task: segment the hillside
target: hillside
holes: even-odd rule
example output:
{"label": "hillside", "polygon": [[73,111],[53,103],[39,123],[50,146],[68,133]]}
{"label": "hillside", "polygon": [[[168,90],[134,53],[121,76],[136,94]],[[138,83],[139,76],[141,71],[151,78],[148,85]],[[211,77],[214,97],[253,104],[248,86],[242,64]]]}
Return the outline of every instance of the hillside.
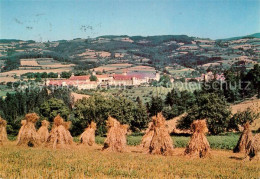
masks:
{"label": "hillside", "polygon": [[[231,105],[231,113],[234,114],[240,111],[241,112],[245,111],[248,108],[250,108],[253,112],[258,113],[260,113],[260,99],[251,99],[253,100],[248,100],[238,104],[235,104]],[[181,115],[176,117],[166,122],[168,127],[169,132],[172,133],[178,134],[182,134],[184,133],[188,134],[191,132],[188,130],[180,130],[176,128],[177,122],[179,120],[184,116],[186,115],[184,114]],[[260,129],[260,116],[259,118],[255,120],[251,126],[252,128],[252,130],[256,130]]]}
{"label": "hillside", "polygon": [[219,40],[225,40],[229,41],[232,40],[236,40],[244,38],[260,38],[260,33],[254,33],[254,34],[243,36],[238,37],[234,37],[223,39],[216,39]]}
{"label": "hillside", "polygon": [[[217,41],[206,38],[190,37],[186,35],[172,35],[150,36],[145,37],[141,36],[130,36],[124,35],[120,36],[110,35],[93,38],[83,39],[79,38],[71,40],[64,40],[49,42],[36,42],[31,40],[27,41],[17,40],[10,40],[4,39],[0,40],[0,71],[2,72],[20,69],[23,65],[20,59],[33,59],[39,63],[39,59],[49,58],[63,65],[75,64],[72,70],[88,70],[109,64],[121,63],[127,63],[136,66],[141,65],[154,67],[156,70],[163,71],[172,75],[176,78],[189,78],[198,76],[209,68],[214,67],[221,71],[232,67],[250,69],[254,64],[259,63],[260,42],[259,33],[247,36],[232,38],[222,41]],[[183,69],[191,69],[190,72],[179,73],[175,70],[181,70]],[[34,63],[37,68],[45,69],[42,65]]]}
{"label": "hillside", "polygon": [[[231,110],[232,114],[234,114],[239,111],[241,112],[247,110],[245,109],[249,108],[256,113],[260,113],[260,99],[254,99],[252,100],[248,100],[238,104],[231,105]],[[256,130],[260,129],[260,116],[259,118],[255,120],[253,124],[250,126],[252,126],[252,130]]]}

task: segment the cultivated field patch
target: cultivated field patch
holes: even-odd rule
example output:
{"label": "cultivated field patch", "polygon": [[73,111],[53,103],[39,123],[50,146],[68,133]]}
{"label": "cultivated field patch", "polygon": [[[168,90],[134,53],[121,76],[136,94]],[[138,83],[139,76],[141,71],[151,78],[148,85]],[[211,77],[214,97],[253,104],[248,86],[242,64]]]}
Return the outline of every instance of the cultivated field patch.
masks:
{"label": "cultivated field patch", "polygon": [[21,59],[20,61],[20,65],[23,66],[36,66],[36,67],[40,66],[37,61],[38,60],[33,59],[29,60],[30,59]]}
{"label": "cultivated field patch", "polygon": [[50,178],[126,178],[199,178],[259,178],[259,164],[255,161],[242,161],[244,154],[235,154],[230,151],[217,150],[213,150],[211,158],[199,159],[194,160],[188,157],[183,157],[184,148],[175,148],[173,156],[167,156],[143,154],[138,152],[135,147],[129,147],[132,152],[130,153],[122,153],[100,152],[102,146],[99,145],[95,147],[78,147],[68,150],[64,149],[58,150],[54,150],[42,148],[32,148],[16,147],[14,142],[12,142],[6,146],[0,148],[0,176],[3,178]]}
{"label": "cultivated field patch", "polygon": [[102,71],[100,72],[105,71],[110,71],[122,69],[127,69],[127,67],[129,67],[133,64],[125,63],[119,63],[117,64],[111,64],[105,65],[95,68],[95,71]]}

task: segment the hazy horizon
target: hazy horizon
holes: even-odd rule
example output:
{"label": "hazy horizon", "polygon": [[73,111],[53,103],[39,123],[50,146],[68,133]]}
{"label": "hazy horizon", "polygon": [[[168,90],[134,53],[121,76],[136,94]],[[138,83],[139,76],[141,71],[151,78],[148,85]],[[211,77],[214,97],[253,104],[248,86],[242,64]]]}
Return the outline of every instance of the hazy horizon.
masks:
{"label": "hazy horizon", "polygon": [[158,2],[153,0],[149,1],[145,0],[140,1],[134,0],[123,1],[117,0],[110,1],[106,0],[100,0],[96,1],[90,0],[86,1],[74,0],[76,1],[69,0],[63,1],[59,0],[35,1],[31,0],[21,1],[6,0],[0,2],[0,7],[1,11],[0,16],[1,22],[0,35],[0,39],[12,39],[27,40],[44,41],[69,40],[77,38],[92,38],[105,35],[151,36],[156,35],[185,35],[204,38],[218,39],[249,35],[259,32],[260,28],[259,15],[260,17],[260,1],[250,0],[241,0],[237,1],[231,0],[222,0],[218,1],[214,0],[199,0],[195,2],[188,0],[181,1],[177,0],[171,1],[165,0]]}

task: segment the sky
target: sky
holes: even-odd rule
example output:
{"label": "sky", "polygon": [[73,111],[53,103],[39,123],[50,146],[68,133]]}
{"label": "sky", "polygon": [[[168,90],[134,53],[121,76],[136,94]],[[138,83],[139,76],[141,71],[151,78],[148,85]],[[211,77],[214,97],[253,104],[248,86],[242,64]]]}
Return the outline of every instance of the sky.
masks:
{"label": "sky", "polygon": [[127,35],[131,36],[138,35],[146,36],[157,35],[187,35],[197,37],[216,39],[247,35],[260,32],[260,0],[84,0],[0,0],[0,39],[14,39],[44,41],[64,40],[68,40],[76,38],[84,38],[95,37],[103,35]]}

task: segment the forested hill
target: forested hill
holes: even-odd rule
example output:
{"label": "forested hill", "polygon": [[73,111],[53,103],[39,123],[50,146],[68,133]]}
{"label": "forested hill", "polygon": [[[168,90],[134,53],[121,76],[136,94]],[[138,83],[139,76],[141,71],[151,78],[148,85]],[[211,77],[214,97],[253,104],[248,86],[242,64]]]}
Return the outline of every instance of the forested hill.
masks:
{"label": "forested hill", "polygon": [[224,61],[229,60],[236,59],[242,56],[250,57],[248,59],[257,62],[260,49],[260,44],[259,33],[248,36],[219,40],[212,40],[207,38],[191,37],[184,35],[171,35],[149,36],[145,37],[141,36],[131,36],[123,35],[121,36],[109,35],[92,38],[83,39],[79,38],[71,40],[64,40],[49,42],[41,42],[16,40],[14,39],[10,40],[4,39],[0,40],[1,47],[0,62],[2,59],[5,63],[3,71],[9,71],[19,67],[19,60],[22,58],[52,58],[59,61],[72,63],[76,64],[76,69],[85,70],[105,64],[114,63],[122,63],[140,64],[152,66],[158,70],[162,70],[167,66],[171,66],[178,65],[190,68],[197,68],[198,66],[209,65],[216,63],[223,65],[223,67],[230,65],[230,62],[225,63]]}

